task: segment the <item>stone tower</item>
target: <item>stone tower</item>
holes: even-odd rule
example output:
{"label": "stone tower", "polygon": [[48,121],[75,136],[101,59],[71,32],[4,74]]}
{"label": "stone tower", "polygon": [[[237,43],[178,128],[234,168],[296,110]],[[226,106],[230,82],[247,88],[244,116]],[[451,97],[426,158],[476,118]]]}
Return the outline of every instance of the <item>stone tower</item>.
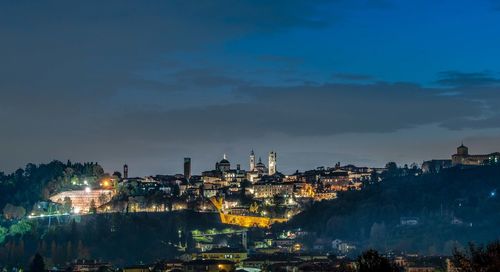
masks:
{"label": "stone tower", "polygon": [[277,157],[276,152],[272,151],[269,154],[269,161],[268,165],[269,175],[273,175],[275,174],[277,170],[276,169]]}
{"label": "stone tower", "polygon": [[128,166],[126,163],[123,167],[123,179],[128,179]]}
{"label": "stone tower", "polygon": [[185,158],[184,159],[184,177],[189,180],[191,177],[191,158],[187,157]]}
{"label": "stone tower", "polygon": [[249,169],[250,171],[254,171],[255,169],[256,164],[255,159],[255,155],[253,149],[250,154],[249,163],[250,161],[250,167]]}

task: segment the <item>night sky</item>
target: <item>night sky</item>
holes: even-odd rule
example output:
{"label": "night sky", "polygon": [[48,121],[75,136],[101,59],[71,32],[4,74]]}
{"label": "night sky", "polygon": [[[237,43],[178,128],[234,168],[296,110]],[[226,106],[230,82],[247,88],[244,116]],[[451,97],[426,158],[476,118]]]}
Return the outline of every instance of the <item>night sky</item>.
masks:
{"label": "night sky", "polygon": [[267,164],[267,153],[272,150],[278,152],[278,169],[286,174],[292,171],[334,165],[337,161],[359,165],[382,166],[388,161],[408,163],[434,158],[448,158],[463,140],[472,153],[487,153],[500,150],[500,1],[421,0],[255,1],[185,1],[66,1],[0,1],[0,169],[9,172],[29,162],[41,163],[52,160],[99,161],[107,171],[121,170],[121,165],[128,163],[131,176],[182,172],[183,156],[192,157],[194,174],[209,168],[226,153],[233,164],[240,163],[248,169],[248,153],[253,149]]}

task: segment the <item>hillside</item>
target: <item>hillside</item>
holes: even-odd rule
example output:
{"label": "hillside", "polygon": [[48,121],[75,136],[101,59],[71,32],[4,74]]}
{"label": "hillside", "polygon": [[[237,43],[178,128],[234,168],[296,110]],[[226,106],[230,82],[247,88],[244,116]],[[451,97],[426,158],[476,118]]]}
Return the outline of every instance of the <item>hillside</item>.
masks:
{"label": "hillside", "polygon": [[[496,193],[500,185],[500,166],[489,166],[466,169],[451,168],[438,174],[389,178],[380,183],[367,186],[364,190],[341,193],[338,199],[317,203],[290,221],[285,227],[300,227],[315,234],[313,238],[339,239],[353,241],[360,248],[374,247],[381,250],[390,249],[407,251],[416,251],[426,254],[448,254],[455,245],[463,245],[470,241],[487,242],[500,237],[500,200]],[[414,226],[402,225],[404,217],[418,220],[418,224]]]}
{"label": "hillside", "polygon": [[49,163],[36,165],[32,163],[27,164],[25,168],[20,168],[12,173],[8,174],[0,171],[0,208],[2,208],[8,203],[12,205],[23,207],[27,211],[31,210],[33,204],[39,201],[48,199],[49,195],[64,189],[70,189],[84,180],[90,185],[94,185],[104,174],[103,168],[99,164],[90,162],[86,163],[73,163],[69,161],[65,163],[55,160]]}

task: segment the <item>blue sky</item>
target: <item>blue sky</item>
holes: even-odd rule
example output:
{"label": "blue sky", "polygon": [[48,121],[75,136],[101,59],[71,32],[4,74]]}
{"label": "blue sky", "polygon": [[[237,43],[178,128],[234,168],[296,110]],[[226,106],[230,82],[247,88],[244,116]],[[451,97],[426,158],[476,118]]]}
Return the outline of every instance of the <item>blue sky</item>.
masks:
{"label": "blue sky", "polygon": [[127,162],[133,175],[182,172],[182,157],[192,156],[195,173],[209,168],[226,152],[232,162],[247,165],[249,151],[254,148],[263,159],[271,149],[278,152],[279,169],[286,173],[299,169],[333,165],[337,162],[381,166],[390,161],[401,163],[421,162],[426,159],[448,157],[462,140],[476,153],[500,151],[500,62],[497,55],[500,45],[500,1],[404,1],[382,0],[348,1],[247,1],[86,1],[70,3],[66,1],[0,1],[0,95],[0,120],[2,124],[0,164],[4,171],[10,171],[29,162],[43,162],[53,160],[100,161],[109,172],[120,168]]}

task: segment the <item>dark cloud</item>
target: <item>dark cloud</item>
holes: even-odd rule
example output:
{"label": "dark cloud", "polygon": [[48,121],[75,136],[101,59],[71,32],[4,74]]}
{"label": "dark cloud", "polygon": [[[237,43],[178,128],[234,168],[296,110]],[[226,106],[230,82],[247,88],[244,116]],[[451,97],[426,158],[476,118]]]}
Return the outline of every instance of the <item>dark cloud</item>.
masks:
{"label": "dark cloud", "polygon": [[[377,82],[372,77],[360,74],[335,74],[332,83],[323,83],[332,79],[326,71],[340,71],[329,66],[329,61],[340,61],[333,54],[346,50],[341,47],[323,53],[311,54],[319,41],[307,39],[353,10],[392,7],[387,1],[308,1],[304,0],[254,1],[191,1],[83,1],[76,4],[62,1],[0,1],[0,121],[2,125],[0,166],[7,171],[30,161],[46,161],[51,159],[106,160],[116,166],[123,160],[141,162],[146,172],[152,164],[156,170],[168,164],[171,170],[175,162],[169,161],[195,151],[201,161],[212,161],[212,154],[227,150],[249,149],[242,142],[252,143],[261,148],[277,145],[291,154],[311,154],[306,150],[296,151],[299,139],[314,142],[316,138],[350,134],[389,133],[429,125],[455,130],[498,128],[499,105],[498,78],[490,73],[443,72],[437,83],[448,88],[428,88],[417,84]],[[317,146],[313,153],[325,158],[340,154]],[[269,41],[270,48],[257,49]],[[260,143],[258,139],[271,139],[269,143]],[[293,32],[291,40],[283,36]],[[337,37],[324,41],[329,45]],[[343,30],[351,34],[352,26]],[[337,35],[331,30],[327,35]],[[341,45],[342,39],[334,41]]]}
{"label": "dark cloud", "polygon": [[478,72],[468,73],[456,71],[445,71],[438,74],[439,78],[436,82],[441,85],[448,86],[477,86],[496,85],[500,85],[500,78],[496,77],[492,73],[488,72]]}
{"label": "dark cloud", "polygon": [[229,76],[225,75],[221,72],[217,73],[216,71],[204,68],[197,69],[192,69],[182,70],[173,74],[172,76],[172,80],[175,84],[184,85],[191,85],[195,87],[204,88],[225,87],[230,86],[232,87],[250,84],[250,82],[246,80],[239,78]]}
{"label": "dark cloud", "polygon": [[425,88],[415,84],[399,83],[375,83],[371,84],[326,84],[318,86],[308,85],[285,87],[246,86],[238,89],[237,94],[247,98],[245,102],[168,111],[132,111],[112,121],[112,131],[120,133],[120,128],[128,126],[136,127],[140,131],[155,131],[147,136],[151,141],[177,141],[214,142],[257,137],[275,133],[280,133],[292,136],[321,136],[348,133],[386,133],[428,124],[436,124],[444,126],[451,126],[458,120],[482,116],[482,104],[476,101],[466,99],[460,96],[440,96],[440,90]]}
{"label": "dark cloud", "polygon": [[[72,101],[74,107],[89,103],[89,99],[109,99],[123,88],[149,88],[161,81],[148,82],[136,74],[145,69],[171,69],[170,65],[165,67],[160,56],[193,50],[201,50],[211,45],[260,31],[271,32],[293,27],[314,27],[323,20],[316,15],[316,1],[230,1],[151,1],[145,4],[134,1],[86,1],[76,4],[65,1],[42,2],[1,2],[0,7],[0,35],[2,39],[0,46],[0,89],[4,95],[2,102],[8,104],[17,103],[27,96],[40,96],[43,102],[52,104],[56,98],[62,102],[57,108],[63,107],[64,101]],[[198,78],[199,83],[217,84],[230,78]]]}

